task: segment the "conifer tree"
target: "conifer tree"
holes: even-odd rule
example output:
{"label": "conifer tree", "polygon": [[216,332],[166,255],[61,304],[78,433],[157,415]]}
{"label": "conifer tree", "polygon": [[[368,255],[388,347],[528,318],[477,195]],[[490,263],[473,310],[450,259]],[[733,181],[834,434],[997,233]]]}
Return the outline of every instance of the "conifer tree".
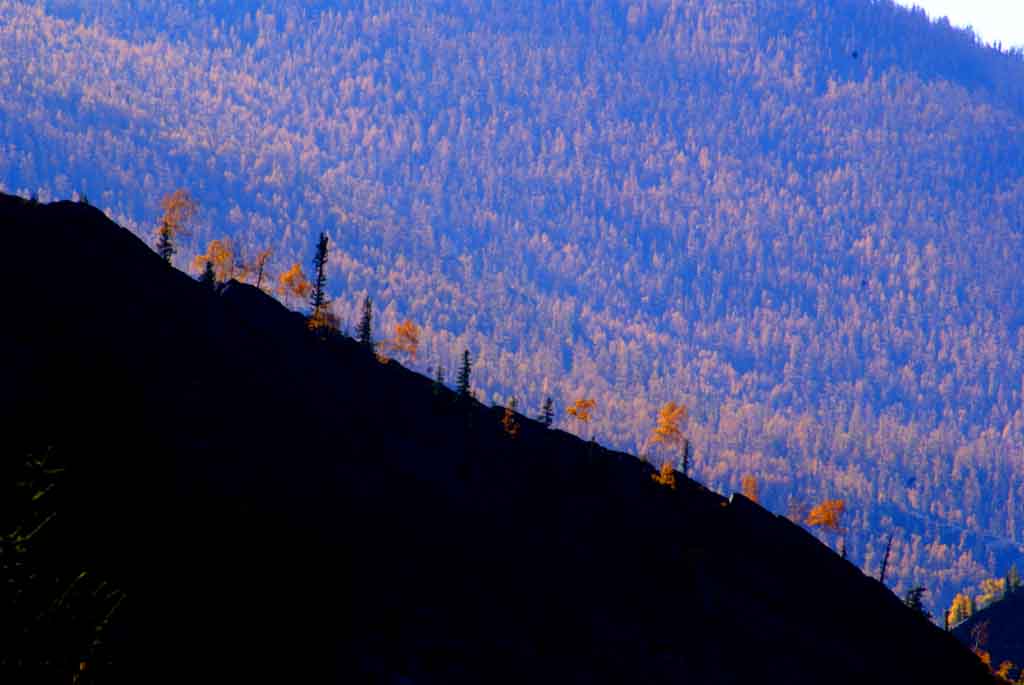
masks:
{"label": "conifer tree", "polygon": [[1016,565],[1014,562],[1011,566],[1007,574],[1005,585],[1005,591],[1006,595],[1012,594],[1021,588],[1022,582]]}
{"label": "conifer tree", "polygon": [[692,458],[691,444],[689,438],[684,438],[684,442],[682,451],[681,468],[683,476],[689,479],[689,471],[691,466]]}
{"label": "conifer tree", "polygon": [[433,393],[436,397],[440,394],[441,390],[444,386],[445,376],[443,367],[439,364],[438,364],[433,384]]}
{"label": "conifer tree", "polygon": [[207,260],[203,271],[198,280],[206,288],[212,291],[215,287],[216,283],[216,279],[212,261]]}
{"label": "conifer tree", "polygon": [[357,330],[357,341],[363,346],[368,348],[372,351],[374,347],[372,337],[372,302],[368,294],[364,299],[361,318]]}
{"label": "conifer tree", "polygon": [[553,399],[550,396],[545,399],[539,418],[540,422],[547,428],[551,427],[553,423],[554,415]]}
{"label": "conifer tree", "polygon": [[881,567],[879,580],[884,586],[893,539],[893,534],[889,534],[887,543]]}
{"label": "conifer tree", "polygon": [[925,608],[923,602],[923,596],[927,591],[925,587],[921,586],[916,586],[908,591],[905,597],[904,602],[908,607],[926,617],[930,617],[930,613]]}
{"label": "conifer tree", "polygon": [[463,354],[463,358],[457,378],[457,392],[460,397],[466,398],[471,395],[470,386],[470,381],[472,366],[469,350],[465,349]]}
{"label": "conifer tree", "polygon": [[328,239],[325,233],[321,232],[319,238],[315,255],[313,259],[314,273],[314,279],[310,296],[311,312],[314,319],[320,316],[322,310],[327,303],[326,296],[326,265],[327,261]]}

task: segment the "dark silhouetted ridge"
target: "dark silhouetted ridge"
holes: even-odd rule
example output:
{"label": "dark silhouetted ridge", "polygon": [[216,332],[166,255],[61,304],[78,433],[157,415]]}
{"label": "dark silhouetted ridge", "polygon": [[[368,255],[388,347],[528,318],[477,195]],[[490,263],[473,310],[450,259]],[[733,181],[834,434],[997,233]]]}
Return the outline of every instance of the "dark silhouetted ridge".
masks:
{"label": "dark silhouetted ridge", "polygon": [[988,683],[985,668],[952,637],[909,610],[885,588],[793,524],[736,495],[727,500],[682,477],[675,492],[654,482],[650,465],[520,417],[521,431],[513,441],[501,429],[502,410],[434,391],[431,380],[371,355],[347,338],[323,341],[305,331],[304,319],[252,287],[232,282],[211,293],[158,258],[145,244],[85,204],[38,205],[2,195],[0,225],[9,262],[2,272],[7,301],[2,353],[7,362],[0,406],[8,422],[6,459],[43,444],[56,445],[68,463],[69,483],[64,509],[70,549],[128,593],[107,679],[245,682],[460,683]]}

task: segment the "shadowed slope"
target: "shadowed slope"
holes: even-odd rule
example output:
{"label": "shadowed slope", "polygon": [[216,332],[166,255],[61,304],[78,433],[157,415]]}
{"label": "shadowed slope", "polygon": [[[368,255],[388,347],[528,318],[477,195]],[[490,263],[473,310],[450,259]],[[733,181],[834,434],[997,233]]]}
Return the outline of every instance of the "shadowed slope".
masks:
{"label": "shadowed slope", "polygon": [[501,410],[463,401],[395,363],[382,364],[347,338],[323,342],[306,333],[302,319],[252,287],[230,282],[214,295],[163,263],[144,244],[88,206],[68,203],[40,206],[0,195],[0,231],[13,259],[1,278],[10,297],[2,351],[11,373],[0,397],[14,454],[42,443],[59,445],[68,458],[76,495],[67,503],[69,549],[104,570],[128,595],[118,674],[200,678],[332,678],[361,682],[474,683],[987,682],[985,671],[957,641],[903,607],[893,595],[797,527],[736,495],[729,501],[687,480],[675,492],[653,483],[651,466],[520,417],[520,436],[512,441],[501,432]]}

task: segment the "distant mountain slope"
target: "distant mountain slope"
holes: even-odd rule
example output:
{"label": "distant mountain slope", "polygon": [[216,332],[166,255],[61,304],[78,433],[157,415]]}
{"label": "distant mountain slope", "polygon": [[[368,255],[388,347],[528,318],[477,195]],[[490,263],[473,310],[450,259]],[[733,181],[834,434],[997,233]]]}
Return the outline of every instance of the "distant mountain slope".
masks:
{"label": "distant mountain slope", "polygon": [[395,363],[383,364],[349,339],[323,341],[306,332],[303,320],[254,288],[230,282],[214,293],[166,265],[135,238],[81,203],[38,205],[0,195],[0,223],[5,245],[21,254],[46,254],[46,268],[22,259],[0,273],[0,286],[32,293],[9,304],[0,353],[17,363],[0,399],[0,411],[14,419],[5,433],[5,460],[36,444],[60,445],[74,490],[61,513],[70,541],[127,592],[119,657],[97,682],[273,679],[373,683],[737,683],[741,682],[818,683],[991,682],[981,664],[953,638],[902,605],[890,592],[796,526],[737,496],[727,500],[682,477],[677,491],[654,483],[650,465],[519,417],[521,433],[513,440],[501,430],[500,411],[464,401]]}
{"label": "distant mountain slope", "polygon": [[1019,265],[1024,263],[1024,59],[976,45],[971,36],[885,2],[806,0],[635,2],[427,2],[255,3],[104,2],[0,0],[0,182],[9,189],[63,199],[78,191],[141,235],[149,236],[162,194],[182,185],[197,195],[205,213],[181,266],[211,238],[230,233],[247,251],[273,246],[276,270],[307,259],[318,230],[332,237],[331,280],[337,314],[351,323],[364,293],[373,295],[384,331],[408,315],[425,328],[422,366],[442,364],[451,374],[464,347],[478,359],[476,384],[483,399],[516,397],[532,414],[549,393],[560,408],[582,396],[598,399],[592,430],[615,447],[642,450],[660,403],[681,399],[693,408],[690,428],[699,476],[723,490],[736,488],[745,472],[760,477],[763,502],[780,512],[836,495],[848,500],[850,559],[877,574],[886,534],[896,531],[891,575],[899,592],[923,582],[941,607],[960,587],[1002,572],[1018,558],[1024,482],[1024,314]]}

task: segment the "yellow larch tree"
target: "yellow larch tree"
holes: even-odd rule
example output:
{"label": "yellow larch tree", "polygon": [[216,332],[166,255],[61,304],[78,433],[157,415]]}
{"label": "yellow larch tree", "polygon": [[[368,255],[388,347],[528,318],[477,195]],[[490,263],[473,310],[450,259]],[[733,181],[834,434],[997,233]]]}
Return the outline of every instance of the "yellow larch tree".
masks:
{"label": "yellow larch tree", "polygon": [[193,261],[193,267],[200,272],[207,262],[211,263],[217,282],[225,282],[232,279],[244,281],[248,273],[248,269],[240,260],[236,258],[234,245],[230,239],[215,239],[210,241],[204,254],[196,255]]}
{"label": "yellow larch tree", "polygon": [[177,249],[176,244],[177,237],[188,234],[188,225],[198,210],[198,205],[186,190],[180,189],[162,198],[161,203],[162,215],[156,230],[156,251],[169,265]]}
{"label": "yellow larch tree", "polygon": [[415,360],[419,346],[421,333],[419,327],[412,321],[407,319],[396,325],[393,338],[389,342],[389,347],[408,356],[408,359]]}
{"label": "yellow larch tree", "polygon": [[683,475],[688,477],[690,452],[689,443],[683,432],[683,427],[688,417],[688,408],[683,404],[670,401],[663,405],[659,412],[654,430],[648,439],[650,444],[663,444],[671,448],[680,450],[683,464]]}
{"label": "yellow larch tree", "polygon": [[672,466],[671,462],[666,460],[662,464],[657,474],[653,474],[652,477],[654,481],[671,489],[676,489],[676,482],[675,471]]}
{"label": "yellow larch tree", "polygon": [[592,412],[596,407],[596,401],[592,399],[577,399],[574,403],[567,408],[566,412],[584,425],[588,424],[592,417]]}
{"label": "yellow larch tree", "polygon": [[838,499],[830,499],[822,502],[816,506],[812,507],[806,518],[806,525],[820,527],[838,533],[842,532],[841,519],[846,507],[844,500]]}
{"label": "yellow larch tree", "polygon": [[957,593],[953,599],[948,613],[950,626],[955,626],[967,619],[974,613],[974,604],[969,594],[965,593]]}
{"label": "yellow larch tree", "polygon": [[748,474],[743,476],[741,479],[741,489],[742,493],[745,497],[753,502],[759,502],[759,483],[756,477]]}
{"label": "yellow larch tree", "polygon": [[277,291],[279,295],[285,299],[286,303],[292,300],[297,299],[301,301],[306,299],[309,295],[312,287],[300,264],[296,263],[286,271],[281,274],[278,279],[278,286]]}
{"label": "yellow larch tree", "polygon": [[263,290],[263,284],[267,263],[272,253],[272,248],[267,248],[258,252],[250,267],[250,269],[256,273],[256,287]]}

